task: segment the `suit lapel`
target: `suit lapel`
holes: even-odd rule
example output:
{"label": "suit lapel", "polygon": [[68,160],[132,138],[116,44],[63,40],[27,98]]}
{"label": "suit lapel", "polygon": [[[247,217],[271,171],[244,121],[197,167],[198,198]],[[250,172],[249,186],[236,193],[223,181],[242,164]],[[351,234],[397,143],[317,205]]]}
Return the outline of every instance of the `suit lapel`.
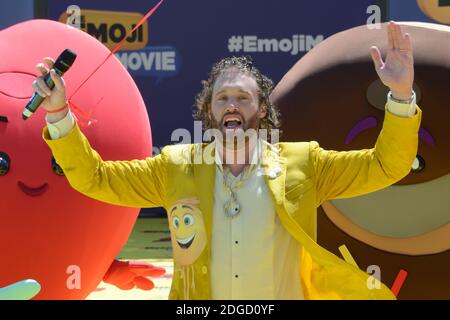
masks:
{"label": "suit lapel", "polygon": [[282,206],[283,204],[285,192],[286,163],[286,159],[280,157],[280,151],[274,146],[265,142],[263,143],[262,158],[262,164],[266,182],[269,188],[271,194],[274,201],[277,206]]}
{"label": "suit lapel", "polygon": [[[208,244],[212,243],[211,242],[211,237],[213,213],[214,198],[215,180],[215,164],[209,164],[202,158],[201,163],[193,165],[193,168],[195,188],[200,203],[199,208],[203,214],[207,236]],[[194,146],[194,152],[203,152],[204,145],[198,144]]]}

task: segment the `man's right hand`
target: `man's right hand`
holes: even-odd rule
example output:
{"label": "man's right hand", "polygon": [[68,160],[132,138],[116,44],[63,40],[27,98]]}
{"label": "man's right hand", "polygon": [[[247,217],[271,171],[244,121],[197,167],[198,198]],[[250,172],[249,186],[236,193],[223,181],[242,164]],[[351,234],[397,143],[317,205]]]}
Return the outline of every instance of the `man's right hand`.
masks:
{"label": "man's right hand", "polygon": [[[53,111],[59,109],[65,105],[66,101],[66,91],[65,84],[63,78],[58,75],[52,68],[54,64],[54,60],[49,57],[43,58],[43,62],[36,65],[36,69],[41,73],[41,76],[37,77],[35,81],[33,82],[32,87],[35,92],[41,96],[45,98],[41,105],[46,111]],[[61,111],[54,113],[50,113],[47,115],[56,120],[61,119],[67,114],[68,108]],[[52,79],[55,85],[53,89],[50,89],[45,82],[44,78],[49,72]]]}

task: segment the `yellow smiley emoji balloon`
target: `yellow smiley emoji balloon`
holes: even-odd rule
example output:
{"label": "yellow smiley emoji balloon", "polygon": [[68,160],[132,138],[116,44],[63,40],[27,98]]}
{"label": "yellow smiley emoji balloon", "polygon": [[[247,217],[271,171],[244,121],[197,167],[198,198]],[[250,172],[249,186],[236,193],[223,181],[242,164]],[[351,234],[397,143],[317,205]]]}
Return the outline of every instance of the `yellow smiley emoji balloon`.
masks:
{"label": "yellow smiley emoji balloon", "polygon": [[198,200],[194,198],[188,198],[176,201],[169,211],[169,223],[171,234],[171,239],[174,256],[178,264],[182,266],[190,265],[200,256],[206,245],[206,233],[202,214],[198,207]]}

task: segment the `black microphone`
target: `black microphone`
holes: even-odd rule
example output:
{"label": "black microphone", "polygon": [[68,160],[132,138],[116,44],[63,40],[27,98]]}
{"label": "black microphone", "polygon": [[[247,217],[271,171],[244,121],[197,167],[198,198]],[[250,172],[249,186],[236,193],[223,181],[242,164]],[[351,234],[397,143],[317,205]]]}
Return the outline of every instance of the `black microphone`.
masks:
{"label": "black microphone", "polygon": [[[71,67],[77,56],[74,52],[69,49],[65,49],[58,57],[54,63],[53,68],[58,75],[61,76]],[[24,120],[28,119],[38,108],[45,98],[41,96],[37,93],[35,93],[26,106],[22,114],[23,121]],[[54,83],[51,77],[49,72],[44,76],[44,80],[49,88],[52,89],[54,88]]]}

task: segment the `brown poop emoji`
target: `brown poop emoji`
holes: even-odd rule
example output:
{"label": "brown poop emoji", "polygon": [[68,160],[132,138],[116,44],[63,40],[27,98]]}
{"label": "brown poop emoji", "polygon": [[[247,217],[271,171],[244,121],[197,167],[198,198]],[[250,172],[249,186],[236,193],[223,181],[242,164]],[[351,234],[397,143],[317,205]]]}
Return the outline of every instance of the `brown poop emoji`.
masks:
{"label": "brown poop emoji", "polygon": [[[364,196],[348,199],[331,200],[322,204],[318,209],[318,243],[340,257],[338,247],[345,244],[360,268],[364,270],[374,265],[379,267],[382,282],[391,288],[401,268],[408,272],[397,299],[450,299],[450,84],[450,27],[436,24],[409,22],[401,24],[403,30],[411,35],[414,53],[415,71],[414,89],[417,95],[417,103],[423,111],[417,158],[411,166],[411,172],[402,180],[390,187]],[[368,49],[373,45],[379,46],[384,58],[387,45],[385,38],[387,24],[381,24],[381,29],[370,29],[365,26],[356,27],[329,37],[304,56],[283,78],[273,91],[271,100],[280,107],[283,118],[283,141],[318,141],[323,149],[340,150],[350,150],[372,148],[381,129],[388,90],[378,79]]]}

